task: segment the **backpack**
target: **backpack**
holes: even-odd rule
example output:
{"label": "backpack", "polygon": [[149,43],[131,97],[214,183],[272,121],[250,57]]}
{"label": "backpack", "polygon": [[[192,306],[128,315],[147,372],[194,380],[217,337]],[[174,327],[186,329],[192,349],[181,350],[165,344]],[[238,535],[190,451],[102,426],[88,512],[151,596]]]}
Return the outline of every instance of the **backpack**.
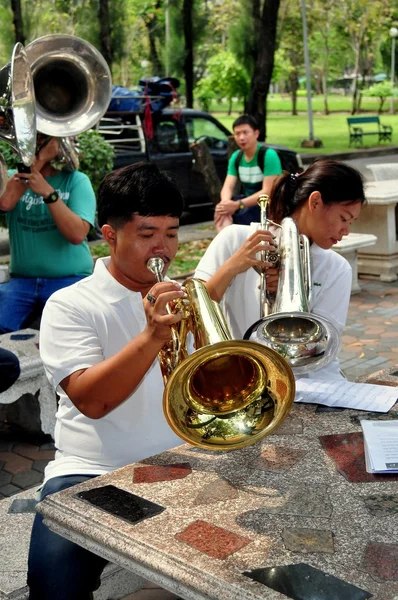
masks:
{"label": "backpack", "polygon": [[[257,163],[263,174],[264,170],[265,161],[265,157],[267,150],[268,149],[264,146],[260,146],[257,157]],[[235,168],[237,172],[238,174],[239,172],[239,165],[241,161],[244,151],[240,150],[237,155],[235,161]]]}

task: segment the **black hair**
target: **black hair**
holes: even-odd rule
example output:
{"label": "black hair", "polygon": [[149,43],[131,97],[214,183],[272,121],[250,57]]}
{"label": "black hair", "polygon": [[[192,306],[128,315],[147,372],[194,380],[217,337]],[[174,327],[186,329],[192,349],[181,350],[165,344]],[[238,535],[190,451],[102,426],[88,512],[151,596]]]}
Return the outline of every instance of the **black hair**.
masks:
{"label": "black hair", "polygon": [[246,115],[242,115],[236,119],[233,123],[232,127],[233,131],[235,127],[248,124],[252,129],[257,130],[259,130],[259,126],[256,120],[253,116],[245,114]]}
{"label": "black hair", "polygon": [[313,191],[317,191],[321,194],[322,200],[325,205],[348,202],[354,203],[359,202],[363,205],[365,198],[363,177],[358,170],[344,163],[330,159],[319,159],[311,164],[305,172],[292,174],[285,172],[275,180],[271,194],[271,201],[269,213],[270,218],[279,224],[285,216],[289,216],[307,200]]}
{"label": "black hair", "polygon": [[104,178],[99,187],[98,194],[98,222],[100,227],[107,223],[116,228],[122,227],[134,218],[134,215],[149,216],[170,216],[179,218],[183,210],[183,195],[175,180],[167,173],[153,163],[139,162],[113,171]]}

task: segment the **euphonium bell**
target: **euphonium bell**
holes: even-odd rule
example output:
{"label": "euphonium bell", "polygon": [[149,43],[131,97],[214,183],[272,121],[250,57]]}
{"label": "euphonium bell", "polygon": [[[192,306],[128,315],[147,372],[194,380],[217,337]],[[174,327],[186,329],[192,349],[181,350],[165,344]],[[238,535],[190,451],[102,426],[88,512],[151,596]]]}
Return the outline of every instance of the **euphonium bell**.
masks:
{"label": "euphonium bell", "polygon": [[84,40],[75,36],[60,34],[51,34],[36,39],[25,48],[32,72],[36,98],[37,120],[37,129],[42,133],[55,137],[68,137],[76,135],[93,127],[106,111],[110,102],[112,87],[110,70],[104,58],[96,48]]}
{"label": "euphonium bell", "polygon": [[[312,285],[309,243],[307,236],[300,236],[295,221],[289,217],[285,217],[281,224],[281,234],[279,242],[279,279],[277,293],[273,299],[262,290],[266,279],[262,277],[260,284],[261,296],[268,305],[261,308],[263,316],[251,326],[245,334],[244,339],[254,341],[273,349],[287,360],[296,376],[321,369],[336,358],[339,348],[339,336],[335,327],[328,320],[309,312]],[[260,206],[264,199],[260,197]]]}
{"label": "euphonium bell", "polygon": [[[224,450],[241,448],[253,444],[274,431],[289,413],[295,394],[295,383],[292,371],[286,361],[273,350],[252,342],[232,340],[228,326],[218,304],[212,301],[202,281],[191,278],[183,284],[188,298],[176,300],[173,307],[167,310],[182,310],[183,318],[178,327],[173,329],[171,341],[159,352],[159,359],[165,383],[163,406],[166,419],[176,434],[188,443],[211,450]],[[163,261],[158,258],[148,260],[147,267],[155,274],[158,281],[162,281]],[[189,331],[193,336],[196,350],[188,356],[187,343]]]}
{"label": "euphonium bell", "polygon": [[14,47],[10,63],[3,67],[0,71],[0,138],[9,144],[18,154],[21,162],[29,167],[33,162],[36,148],[36,118],[34,88],[31,72],[23,44],[17,43]]}

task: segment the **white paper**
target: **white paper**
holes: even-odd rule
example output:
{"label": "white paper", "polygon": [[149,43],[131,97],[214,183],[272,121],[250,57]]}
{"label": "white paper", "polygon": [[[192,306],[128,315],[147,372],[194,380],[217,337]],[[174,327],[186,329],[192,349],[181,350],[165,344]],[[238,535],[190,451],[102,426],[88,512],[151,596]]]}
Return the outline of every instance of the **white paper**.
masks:
{"label": "white paper", "polygon": [[374,473],[398,473],[398,420],[379,421],[363,420],[361,422],[364,437],[365,459],[367,472]]}
{"label": "white paper", "polygon": [[315,403],[332,407],[339,407],[376,412],[388,412],[398,399],[398,388],[387,386],[350,382],[346,380],[321,380],[303,378],[296,380],[296,393],[295,402]]}

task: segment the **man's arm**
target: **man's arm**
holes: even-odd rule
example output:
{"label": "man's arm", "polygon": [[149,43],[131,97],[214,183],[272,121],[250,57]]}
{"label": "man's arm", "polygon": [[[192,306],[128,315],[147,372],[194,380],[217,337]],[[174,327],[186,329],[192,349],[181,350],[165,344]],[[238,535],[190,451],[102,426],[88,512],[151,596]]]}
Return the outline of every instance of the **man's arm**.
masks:
{"label": "man's arm", "polygon": [[222,188],[221,193],[221,201],[217,204],[215,208],[215,212],[221,214],[234,214],[238,210],[239,206],[239,202],[232,200],[232,198],[238,178],[232,175],[227,175]]}
{"label": "man's arm", "polygon": [[147,320],[147,325],[143,331],[133,339],[121,350],[114,355],[87,368],[78,370],[63,379],[59,384],[79,411],[89,418],[98,419],[103,417],[126,400],[141,382],[152,365],[163,345],[169,341],[171,336],[171,325],[180,321],[182,317],[181,313],[169,315],[166,310],[166,304],[172,300],[185,296],[179,285],[171,282],[162,282],[154,285],[150,291],[157,299],[155,305],[151,304],[145,299],[144,304]]}

